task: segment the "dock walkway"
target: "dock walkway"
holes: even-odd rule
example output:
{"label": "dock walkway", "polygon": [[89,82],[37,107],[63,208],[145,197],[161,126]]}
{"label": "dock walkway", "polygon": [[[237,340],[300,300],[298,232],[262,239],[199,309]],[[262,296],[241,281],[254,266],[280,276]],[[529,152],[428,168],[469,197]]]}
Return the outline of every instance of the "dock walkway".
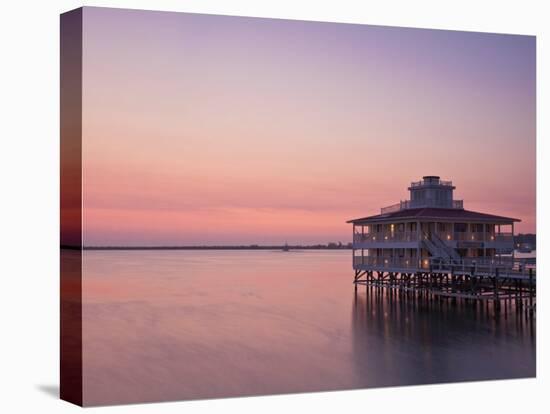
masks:
{"label": "dock walkway", "polygon": [[531,316],[536,308],[536,264],[535,260],[493,261],[461,261],[434,259],[414,267],[386,260],[379,263],[358,263],[354,261],[355,276],[354,281],[356,289],[358,285],[386,289],[391,292],[419,294],[428,298],[434,298],[463,299],[473,301],[493,301],[495,310],[499,310],[502,301],[514,302],[519,309],[525,309]]}

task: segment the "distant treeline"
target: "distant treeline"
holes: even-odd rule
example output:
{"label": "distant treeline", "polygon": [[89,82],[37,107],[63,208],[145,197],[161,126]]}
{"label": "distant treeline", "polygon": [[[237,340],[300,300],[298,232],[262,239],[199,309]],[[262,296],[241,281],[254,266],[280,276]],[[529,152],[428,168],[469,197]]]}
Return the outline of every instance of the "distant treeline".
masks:
{"label": "distant treeline", "polygon": [[[260,245],[256,244],[248,245],[225,245],[211,246],[207,245],[185,246],[87,246],[83,247],[83,250],[281,250],[285,249],[296,250],[346,249],[352,249],[352,244],[350,243],[344,244],[340,242],[330,242],[327,244],[305,245]],[[79,249],[79,247],[73,246],[61,246],[61,248],[72,249]]]}
{"label": "distant treeline", "polygon": [[521,233],[514,236],[514,242],[516,245],[519,244],[528,244],[532,246],[536,246],[536,234],[521,234]]}
{"label": "distant treeline", "polygon": [[[345,249],[352,249],[352,243],[330,242],[326,244],[304,245],[297,244],[291,245],[260,245],[256,244],[246,245],[219,245],[215,246],[207,245],[179,246],[86,246],[81,249],[86,250],[281,250],[285,249],[298,250]],[[519,234],[514,236],[514,244],[528,244],[532,246],[536,246],[536,234]],[[73,249],[80,250],[80,246],[66,246],[62,245],[61,249]]]}

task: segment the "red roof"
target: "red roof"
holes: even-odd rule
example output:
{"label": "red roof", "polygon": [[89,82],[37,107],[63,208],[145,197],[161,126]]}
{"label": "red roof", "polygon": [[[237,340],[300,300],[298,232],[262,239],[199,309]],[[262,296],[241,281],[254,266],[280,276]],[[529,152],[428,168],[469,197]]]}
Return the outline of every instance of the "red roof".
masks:
{"label": "red roof", "polygon": [[374,215],[347,221],[347,223],[362,223],[379,222],[399,220],[406,220],[411,219],[423,221],[435,219],[448,220],[456,220],[490,222],[494,223],[509,224],[521,221],[519,219],[488,214],[461,209],[433,208],[414,208],[412,209],[406,209],[390,213]]}

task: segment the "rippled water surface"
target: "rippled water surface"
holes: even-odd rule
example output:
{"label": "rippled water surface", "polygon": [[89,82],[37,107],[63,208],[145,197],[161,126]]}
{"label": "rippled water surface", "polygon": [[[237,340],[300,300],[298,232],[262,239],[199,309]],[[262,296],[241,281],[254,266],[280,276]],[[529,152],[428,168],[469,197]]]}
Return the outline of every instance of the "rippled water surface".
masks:
{"label": "rippled water surface", "polygon": [[89,405],[318,391],[459,381],[528,377],[535,375],[535,329],[533,321],[507,306],[496,319],[490,308],[459,303],[455,308],[446,302],[430,303],[369,293],[361,286],[355,295],[350,251],[85,251],[83,257],[83,340],[84,402]]}

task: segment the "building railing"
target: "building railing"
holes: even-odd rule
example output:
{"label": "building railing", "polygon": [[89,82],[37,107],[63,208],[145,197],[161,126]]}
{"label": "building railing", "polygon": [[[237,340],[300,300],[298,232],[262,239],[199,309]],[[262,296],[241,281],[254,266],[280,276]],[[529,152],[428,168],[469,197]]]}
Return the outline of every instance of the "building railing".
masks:
{"label": "building railing", "polygon": [[503,233],[475,232],[455,232],[453,240],[460,241],[476,241],[497,242],[501,243],[505,242],[509,243],[513,243],[513,233]]}
{"label": "building railing", "polygon": [[381,214],[387,214],[403,210],[409,208],[409,201],[400,201],[400,202],[389,206],[383,207],[381,209]]}
{"label": "building railing", "polygon": [[507,233],[498,233],[492,236],[495,238],[489,240],[491,241],[512,243],[514,242],[514,238],[513,233],[509,232],[505,232]]}
{"label": "building railing", "polygon": [[463,209],[464,204],[462,200],[453,200],[449,206],[448,201],[426,200],[418,200],[412,201],[408,200],[404,200],[392,205],[380,208],[381,214],[387,214],[404,210],[412,208],[426,208],[424,207],[442,208]]}
{"label": "building railing", "polygon": [[449,186],[453,186],[452,181],[447,181],[438,179],[436,182],[424,180],[417,181],[415,182],[411,182],[411,187],[419,187],[425,185],[431,185],[436,184],[434,185]]}
{"label": "building railing", "polygon": [[354,236],[354,242],[358,243],[373,242],[405,242],[418,241],[418,235],[416,231],[397,231],[391,232],[375,232],[362,234],[357,232]]}
{"label": "building railing", "polygon": [[492,236],[491,234],[483,232],[454,232],[453,240],[460,241],[482,241],[486,240],[489,241]]}
{"label": "building railing", "polygon": [[[435,234],[444,242],[461,241],[486,242],[509,243],[513,243],[513,234],[509,232],[496,233],[482,232],[435,232]],[[383,242],[411,242],[418,241],[419,237],[417,231],[384,231],[382,232],[374,232],[362,234],[358,233],[354,233],[354,243]]]}

